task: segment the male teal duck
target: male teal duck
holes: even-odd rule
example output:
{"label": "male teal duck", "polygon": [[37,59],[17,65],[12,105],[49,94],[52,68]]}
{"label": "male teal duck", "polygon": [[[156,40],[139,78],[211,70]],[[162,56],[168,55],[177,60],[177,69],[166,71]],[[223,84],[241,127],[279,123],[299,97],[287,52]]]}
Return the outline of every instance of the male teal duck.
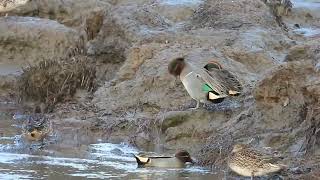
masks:
{"label": "male teal duck", "polygon": [[169,63],[168,68],[169,73],[175,76],[179,76],[184,86],[188,93],[193,99],[197,101],[197,105],[194,109],[200,108],[199,107],[200,102],[205,103],[209,102],[218,103],[222,102],[227,96],[236,96],[240,94],[242,90],[242,86],[235,76],[228,71],[222,68],[221,65],[215,62],[210,62],[202,68],[197,67],[193,65],[188,62],[186,62],[184,58],[179,57],[173,60]]}
{"label": "male teal duck", "polygon": [[273,157],[264,154],[258,151],[253,149],[248,145],[240,144],[236,144],[231,152],[231,153],[228,158],[228,165],[231,170],[242,176],[252,177],[250,178],[252,179],[256,176],[261,176],[277,172],[281,170],[285,167],[284,165],[276,164],[271,163],[270,161],[273,160]]}
{"label": "male teal duck", "polygon": [[135,158],[138,164],[138,167],[151,167],[170,168],[181,168],[185,167],[187,162],[194,163],[190,155],[187,151],[183,150],[176,152],[175,156],[160,156],[144,157],[136,155],[134,155]]}

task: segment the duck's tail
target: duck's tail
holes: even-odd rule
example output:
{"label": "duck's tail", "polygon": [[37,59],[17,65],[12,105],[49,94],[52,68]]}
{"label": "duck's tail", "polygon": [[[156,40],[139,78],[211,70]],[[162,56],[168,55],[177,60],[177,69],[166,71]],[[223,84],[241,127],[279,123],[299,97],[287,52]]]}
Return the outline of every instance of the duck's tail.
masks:
{"label": "duck's tail", "polygon": [[225,98],[225,96],[221,96],[214,92],[215,91],[212,91],[208,92],[208,94],[207,99],[213,103],[217,104],[222,102]]}
{"label": "duck's tail", "polygon": [[138,156],[134,154],[133,155],[135,158],[138,164],[138,167],[141,167],[145,165],[150,162],[150,158]]}
{"label": "duck's tail", "polygon": [[242,93],[241,92],[233,90],[230,90],[228,91],[229,95],[234,96],[238,96]]}
{"label": "duck's tail", "polygon": [[280,164],[271,164],[270,162],[269,166],[270,164],[270,172],[277,172],[286,168],[287,166]]}
{"label": "duck's tail", "polygon": [[282,169],[280,170],[284,170],[288,168],[288,166],[283,164],[277,164],[277,166],[278,166]]}
{"label": "duck's tail", "polygon": [[222,68],[222,66],[216,61],[210,61],[203,67],[210,73],[214,73],[214,76],[218,76],[222,81],[221,83],[228,89],[228,95],[233,96],[237,96],[241,94],[243,89],[242,85],[236,77],[228,71]]}

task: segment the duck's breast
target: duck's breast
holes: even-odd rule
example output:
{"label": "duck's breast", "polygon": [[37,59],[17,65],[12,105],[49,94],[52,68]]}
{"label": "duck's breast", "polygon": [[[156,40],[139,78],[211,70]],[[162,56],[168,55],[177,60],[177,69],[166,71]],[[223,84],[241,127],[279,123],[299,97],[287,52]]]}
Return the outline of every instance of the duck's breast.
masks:
{"label": "duck's breast", "polygon": [[256,170],[255,175],[257,176],[261,176],[271,173],[277,172],[281,170],[281,167],[279,166],[268,163],[269,164],[265,164],[264,167],[262,167]]}
{"label": "duck's breast", "polygon": [[202,87],[204,84],[204,82],[199,79],[199,75],[194,72],[191,71],[184,76],[180,78],[184,86],[188,93],[193,99],[201,101],[206,100],[207,96],[207,93],[202,91]]}

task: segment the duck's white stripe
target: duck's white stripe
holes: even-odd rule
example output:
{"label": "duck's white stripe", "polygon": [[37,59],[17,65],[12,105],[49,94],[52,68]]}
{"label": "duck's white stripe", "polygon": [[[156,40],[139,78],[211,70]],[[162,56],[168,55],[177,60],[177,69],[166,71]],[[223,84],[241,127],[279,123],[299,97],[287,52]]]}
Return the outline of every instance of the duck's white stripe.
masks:
{"label": "duck's white stripe", "polygon": [[192,74],[193,72],[192,71],[190,72],[184,76],[186,77]]}

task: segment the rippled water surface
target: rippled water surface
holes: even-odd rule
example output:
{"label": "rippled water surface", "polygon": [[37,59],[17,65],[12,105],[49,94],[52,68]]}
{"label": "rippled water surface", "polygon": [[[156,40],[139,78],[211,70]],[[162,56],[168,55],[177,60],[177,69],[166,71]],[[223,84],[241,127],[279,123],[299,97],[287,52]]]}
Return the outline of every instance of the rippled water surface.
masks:
{"label": "rippled water surface", "polygon": [[308,28],[300,28],[293,31],[297,34],[298,34],[302,35],[306,37],[312,37],[310,36],[320,35],[320,29]]}
{"label": "rippled water surface", "polygon": [[12,109],[7,111],[2,107],[7,107],[9,103],[2,103],[0,109],[0,179],[86,179],[90,178],[97,179],[205,179],[220,179],[217,175],[204,168],[193,166],[181,169],[138,168],[132,153],[138,153],[139,150],[127,144],[122,143],[116,144],[102,142],[98,139],[92,141],[77,143],[77,135],[73,133],[73,136],[57,131],[59,138],[70,138],[62,141],[50,141],[43,149],[39,149],[40,145],[36,143],[32,144],[24,141],[19,134],[21,134],[21,121],[12,119]]}
{"label": "rippled water surface", "polygon": [[[307,10],[316,16],[319,16],[320,10],[320,0],[292,0],[294,7],[294,8],[298,8],[309,9]],[[306,26],[307,27],[302,27],[294,30],[294,33],[307,37],[319,37],[320,35],[320,30],[319,26],[310,27]],[[317,14],[319,15],[316,15]]]}
{"label": "rippled water surface", "polygon": [[23,178],[27,179],[32,178],[38,179],[53,178],[72,178],[76,179],[80,177],[87,178],[97,178],[142,179],[167,177],[168,178],[176,179],[184,177],[188,177],[194,179],[212,179],[214,176],[204,169],[197,167],[191,167],[179,170],[177,169],[149,169],[137,168],[135,162],[130,153],[137,153],[137,150],[124,144],[116,144],[103,143],[99,144],[88,145],[88,150],[81,156],[72,158],[71,157],[55,156],[54,153],[45,155],[41,155],[42,152],[32,153],[27,154],[21,153],[0,152],[0,178],[9,179]]}
{"label": "rippled water surface", "polygon": [[22,70],[21,69],[20,67],[15,64],[1,63],[0,64],[0,76],[3,75],[7,75],[12,74],[17,75],[15,74],[20,74]]}
{"label": "rippled water surface", "polygon": [[320,1],[318,0],[292,0],[292,1],[294,5],[294,7],[301,7],[313,9],[318,8],[320,8]]}

